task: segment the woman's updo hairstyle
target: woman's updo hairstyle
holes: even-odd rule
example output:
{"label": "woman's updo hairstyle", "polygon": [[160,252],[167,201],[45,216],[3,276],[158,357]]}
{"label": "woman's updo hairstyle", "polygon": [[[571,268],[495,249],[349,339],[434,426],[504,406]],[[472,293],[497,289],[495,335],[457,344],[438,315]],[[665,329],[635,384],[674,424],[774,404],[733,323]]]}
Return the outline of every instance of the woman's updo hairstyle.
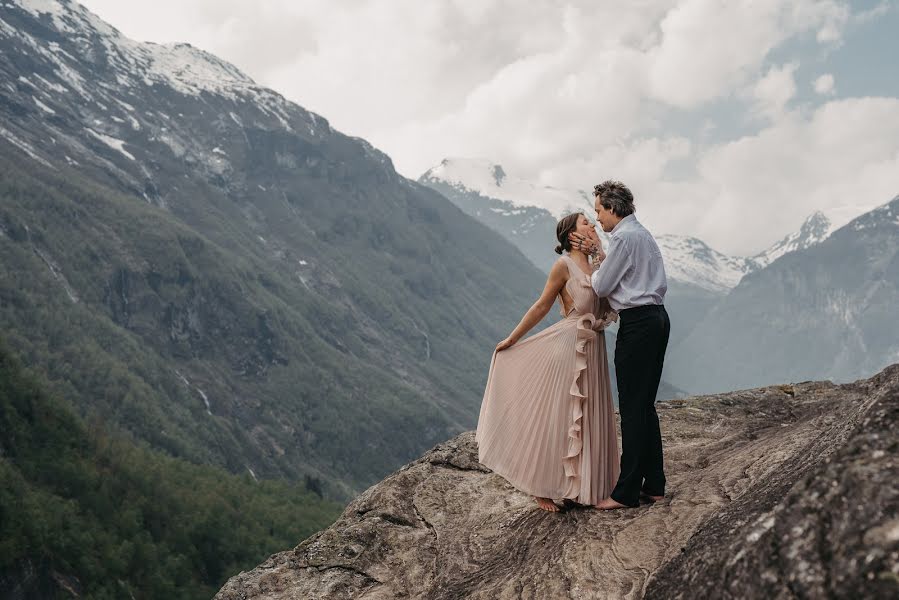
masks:
{"label": "woman's updo hairstyle", "polygon": [[572,213],[564,217],[558,221],[556,229],[556,236],[559,243],[555,248],[555,252],[560,255],[565,251],[571,251],[571,244],[568,238],[570,233],[576,229],[579,219],[583,213]]}

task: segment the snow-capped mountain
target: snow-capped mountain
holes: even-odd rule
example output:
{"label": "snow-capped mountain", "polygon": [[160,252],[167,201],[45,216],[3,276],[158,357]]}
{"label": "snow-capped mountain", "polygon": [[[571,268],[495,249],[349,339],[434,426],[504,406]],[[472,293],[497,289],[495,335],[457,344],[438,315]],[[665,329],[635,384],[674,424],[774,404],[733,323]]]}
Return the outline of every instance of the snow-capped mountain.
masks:
{"label": "snow-capped mountain", "polygon": [[[438,190],[467,213],[512,241],[532,262],[547,272],[557,256],[551,250],[555,246],[554,227],[558,218],[573,211],[584,211],[591,219],[593,215],[593,195],[582,190],[566,190],[538,185],[507,173],[501,166],[487,159],[447,158],[421,176],[419,182]],[[836,230],[860,215],[872,209],[872,205],[848,205],[813,213],[798,229],[759,254],[750,257],[732,256],[717,251],[695,237],[670,234],[657,235],[657,240],[662,251],[669,279],[677,283],[696,287],[716,295],[722,295],[733,289],[746,274],[763,268],[787,253],[805,249],[824,241]]]}
{"label": "snow-capped mountain", "polygon": [[764,267],[785,254],[810,247],[823,241],[836,229],[830,219],[822,211],[815,211],[803,224],[799,230],[788,235],[751,259],[761,268]]}
{"label": "snow-capped mountain", "polygon": [[694,285],[710,292],[724,294],[737,285],[744,275],[754,269],[755,265],[752,259],[730,256],[715,250],[697,238],[670,234],[660,234],[656,239],[664,258],[666,273],[669,279]]}
{"label": "snow-capped mountain", "polygon": [[[244,185],[246,173],[233,167],[244,159],[249,140],[246,130],[282,131],[314,143],[333,133],[327,121],[255,82],[232,65],[188,44],[157,44],[132,41],[78,3],[67,0],[18,0],[0,4],[0,35],[10,59],[1,67],[6,95],[21,118],[0,124],[0,136],[46,167],[60,159],[69,165],[90,169],[98,167],[108,177],[154,204],[166,205],[166,190],[157,179],[155,153],[163,149],[197,174],[238,189]],[[231,133],[236,133],[245,144],[231,147]],[[389,166],[389,159],[381,154],[377,159]],[[205,109],[194,110],[194,104],[206,104]]]}
{"label": "snow-capped mountain", "polygon": [[[565,214],[580,210],[592,218],[594,214],[592,194],[582,191],[543,187],[510,175],[499,165],[485,159],[446,159],[419,178],[419,182],[438,190],[463,210],[517,245],[528,258],[546,272],[558,256],[552,250],[557,243],[554,234],[556,221]],[[664,256],[669,278],[681,283],[696,287],[716,295],[724,294],[738,283],[741,277],[756,266],[750,259],[728,256],[715,250],[696,238],[674,235],[660,235],[657,239]]]}
{"label": "snow-capped mountain", "polygon": [[857,217],[873,209],[873,205],[849,205],[821,211],[817,211],[807,218],[798,231],[791,233],[764,251],[752,257],[756,269],[765,267],[782,256],[788,253],[805,249],[820,243],[827,239],[831,234]]}
{"label": "snow-capped mountain", "polygon": [[556,242],[554,232],[558,218],[572,212],[583,211],[589,214],[592,207],[588,194],[582,191],[568,191],[538,185],[510,175],[499,165],[487,160],[477,159],[444,159],[440,164],[429,170],[419,178],[419,182],[440,192],[462,210],[516,245],[529,260],[544,271],[548,271],[558,256],[553,252]]}
{"label": "snow-capped mountain", "polygon": [[588,192],[567,190],[541,185],[507,174],[502,166],[485,159],[446,158],[438,165],[430,169],[418,179],[423,183],[443,183],[455,189],[461,193],[476,192],[486,198],[503,201],[507,205],[506,210],[513,212],[517,209],[536,208],[544,209],[557,220],[566,214],[592,208],[592,199]]}
{"label": "snow-capped mountain", "polygon": [[846,381],[869,375],[899,360],[899,320],[895,317],[899,296],[899,195],[891,201],[850,221],[821,241],[791,253],[748,275],[712,309],[670,355],[669,378],[677,385],[690,385],[690,391],[709,392],[759,386],[775,382],[826,379]]}

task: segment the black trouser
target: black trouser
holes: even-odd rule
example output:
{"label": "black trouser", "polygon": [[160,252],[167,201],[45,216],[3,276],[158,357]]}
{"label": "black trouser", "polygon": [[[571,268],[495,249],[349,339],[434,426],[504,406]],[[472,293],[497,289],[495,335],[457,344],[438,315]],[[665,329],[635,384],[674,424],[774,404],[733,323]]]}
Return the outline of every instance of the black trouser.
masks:
{"label": "black trouser", "polygon": [[611,495],[617,502],[630,506],[638,506],[640,491],[656,496],[664,495],[665,489],[661,435],[655,401],[660,381],[670,330],[670,320],[663,305],[647,305],[620,311],[620,326],[617,338],[614,361],[616,369],[621,423],[622,448],[620,477]]}

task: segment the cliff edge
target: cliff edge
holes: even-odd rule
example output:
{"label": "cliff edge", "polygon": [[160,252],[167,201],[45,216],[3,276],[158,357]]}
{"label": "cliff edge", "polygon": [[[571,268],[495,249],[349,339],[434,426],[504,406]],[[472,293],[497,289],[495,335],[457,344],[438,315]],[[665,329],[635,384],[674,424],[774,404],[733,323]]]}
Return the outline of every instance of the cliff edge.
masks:
{"label": "cliff edge", "polygon": [[538,510],[533,501],[478,463],[473,432],[464,433],[432,450],[361,494],[331,527],[308,538],[294,549],[276,554],[256,568],[232,577],[216,596],[217,600],[281,599],[505,598],[897,598],[899,591],[899,364],[869,379],[846,385],[812,382],[659,402],[670,497],[652,506],[608,512],[577,508],[555,515]]}

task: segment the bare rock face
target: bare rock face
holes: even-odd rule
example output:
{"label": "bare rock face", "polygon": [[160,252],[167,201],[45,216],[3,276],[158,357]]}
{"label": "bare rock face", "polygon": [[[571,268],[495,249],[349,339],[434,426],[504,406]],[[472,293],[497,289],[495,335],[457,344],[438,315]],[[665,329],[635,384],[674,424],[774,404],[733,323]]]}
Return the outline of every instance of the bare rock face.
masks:
{"label": "bare rock face", "polygon": [[775,472],[707,520],[679,556],[672,559],[653,575],[647,589],[647,597],[693,599],[704,595],[717,598],[899,598],[899,384],[899,367],[894,366],[872,379],[843,389],[854,389],[859,396],[847,396],[845,401],[859,404],[845,416],[833,415],[828,419],[847,419],[843,426],[821,429],[819,438],[810,444],[805,455],[795,456]]}
{"label": "bare rock face", "polygon": [[670,496],[657,504],[610,512],[576,508],[556,515],[539,511],[531,499],[479,464],[473,432],[465,433],[437,447],[360,495],[331,527],[307,539],[295,549],[276,554],[255,569],[232,577],[215,597],[219,600],[277,599],[508,598],[899,598],[899,368],[897,364],[872,379],[852,384],[806,383],[670,401],[660,404]]}

